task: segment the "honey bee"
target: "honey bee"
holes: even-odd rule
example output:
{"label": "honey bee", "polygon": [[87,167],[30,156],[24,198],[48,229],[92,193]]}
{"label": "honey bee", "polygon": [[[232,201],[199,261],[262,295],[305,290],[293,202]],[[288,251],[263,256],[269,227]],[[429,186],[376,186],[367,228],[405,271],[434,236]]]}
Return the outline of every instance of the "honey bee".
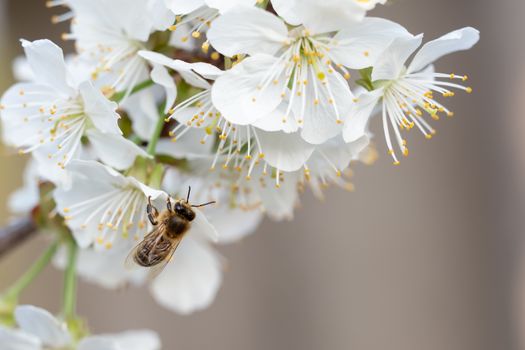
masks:
{"label": "honey bee", "polygon": [[151,197],[148,197],[148,203],[146,209],[148,218],[151,224],[155,226],[153,230],[145,236],[143,240],[131,251],[126,260],[126,267],[138,266],[147,268],[151,268],[150,273],[150,278],[157,276],[171,260],[175,251],[184,237],[191,227],[191,222],[195,219],[196,213],[192,208],[197,208],[216,203],[213,201],[198,205],[190,205],[189,200],[191,191],[191,187],[189,187],[186,200],[182,199],[175,202],[173,207],[170,197],[167,198],[166,209],[159,213],[158,209],[151,203]]}

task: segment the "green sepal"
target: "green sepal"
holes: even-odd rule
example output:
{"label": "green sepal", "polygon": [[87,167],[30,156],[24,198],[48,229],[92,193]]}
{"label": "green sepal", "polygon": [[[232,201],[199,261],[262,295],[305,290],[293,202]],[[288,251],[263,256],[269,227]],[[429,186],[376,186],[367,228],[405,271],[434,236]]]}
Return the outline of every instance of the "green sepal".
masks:
{"label": "green sepal", "polygon": [[359,70],[360,77],[362,78],[355,81],[356,84],[361,86],[369,91],[373,91],[374,90],[374,86],[372,80],[372,74],[373,68],[369,67]]}

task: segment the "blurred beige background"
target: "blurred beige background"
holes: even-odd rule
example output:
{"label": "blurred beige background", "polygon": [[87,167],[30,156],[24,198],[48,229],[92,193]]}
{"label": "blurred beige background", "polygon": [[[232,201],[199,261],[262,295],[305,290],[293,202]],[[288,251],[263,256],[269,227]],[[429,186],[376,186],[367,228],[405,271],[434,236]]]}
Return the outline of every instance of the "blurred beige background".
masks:
{"label": "blurred beige background", "polygon": [[[425,32],[428,40],[468,24],[481,30],[483,40],[473,51],[448,57],[438,63],[439,71],[469,74],[475,92],[471,96],[460,94],[449,102],[458,117],[437,122],[438,136],[429,142],[419,135],[410,137],[411,155],[400,167],[393,167],[385,154],[382,138],[377,137],[381,158],[374,167],[357,166],[355,173],[356,192],[329,191],[326,203],[321,203],[306,195],[294,221],[289,223],[264,222],[257,234],[238,244],[221,249],[230,262],[223,286],[216,301],[209,310],[187,317],[178,316],[157,306],[145,290],[112,293],[84,283],[80,285],[79,312],[88,318],[94,332],[146,327],[159,331],[166,349],[250,349],[457,350],[525,349],[520,334],[525,333],[525,273],[520,257],[525,247],[522,236],[525,190],[525,144],[522,139],[525,129],[522,102],[525,98],[525,0],[394,0],[374,13],[400,22],[414,33]],[[2,29],[0,77],[2,89],[10,84],[10,58],[20,53],[16,39],[49,37],[59,41],[59,34],[68,27],[50,25],[51,12],[39,1],[7,1],[7,27]],[[61,289],[61,274],[49,268],[24,295],[23,301],[57,310]],[[15,250],[0,262],[0,287],[7,286],[42,250],[43,241],[36,239]],[[21,181],[22,159],[3,149],[0,158],[0,216],[5,223],[5,198]],[[379,134],[379,124],[373,128]]]}

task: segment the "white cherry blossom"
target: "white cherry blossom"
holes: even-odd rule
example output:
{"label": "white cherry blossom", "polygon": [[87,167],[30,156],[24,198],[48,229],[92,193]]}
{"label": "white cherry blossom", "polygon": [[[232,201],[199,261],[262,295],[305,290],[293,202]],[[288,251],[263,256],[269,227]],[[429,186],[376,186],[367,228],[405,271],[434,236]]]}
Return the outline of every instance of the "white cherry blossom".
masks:
{"label": "white cherry blossom", "polygon": [[109,1],[99,0],[91,1],[71,1],[67,3],[72,9],[74,19],[71,26],[71,33],[65,34],[63,38],[74,40],[80,56],[97,62],[92,74],[93,79],[98,79],[110,76],[108,88],[129,93],[136,84],[148,78],[148,64],[136,53],[140,50],[148,48],[150,44],[148,41],[150,34],[159,29],[166,29],[174,20],[174,16],[165,6],[162,0],[115,0]]}
{"label": "white cherry blossom", "polygon": [[106,166],[94,161],[82,161],[78,160],[71,162],[67,169],[71,177],[71,185],[66,187],[59,187],[55,190],[54,195],[59,213],[63,215],[78,245],[82,248],[86,248],[94,244],[95,249],[110,248],[118,242],[133,239],[138,242],[148,230],[149,226],[146,211],[147,200],[149,196],[159,204],[166,203],[167,196],[164,192],[153,189],[130,176],[125,176]]}
{"label": "white cherry blossom", "polygon": [[416,126],[429,140],[436,132],[424,118],[425,111],[432,119],[440,119],[439,112],[447,116],[453,116],[453,112],[436,100],[434,93],[440,94],[444,97],[451,97],[455,95],[453,88],[471,93],[473,89],[444,79],[465,81],[469,78],[465,75],[435,73],[432,63],[439,58],[450,53],[469,49],[476,44],[479,39],[479,33],[475,28],[467,27],[450,33],[427,43],[416,53],[410,64],[406,64],[407,59],[418,49],[422,42],[422,36],[398,38],[385,50],[374,67],[372,74],[375,89],[359,96],[359,100],[345,126],[344,137],[347,142],[353,141],[360,136],[365,129],[375,107],[379,104],[381,108],[384,133],[388,149],[394,160],[394,164],[399,164],[399,160],[395,153],[391,135],[391,129],[394,133],[394,138],[402,154],[408,155],[408,149],[400,131],[409,130]]}
{"label": "white cherry blossom", "polygon": [[102,334],[89,336],[78,341],[73,338],[64,322],[54,316],[46,310],[30,305],[20,305],[15,310],[14,315],[18,328],[8,328],[0,325],[0,343],[3,350],[59,350],[66,349],[89,350],[159,350],[161,345],[159,337],[155,332],[147,330],[141,330],[129,331],[113,334]]}
{"label": "white cherry blossom", "polygon": [[[202,32],[206,32],[216,18],[222,14],[230,10],[240,6],[253,6],[257,0],[194,0],[190,1],[184,0],[165,0],[167,7],[177,16],[175,24],[169,28],[173,31],[178,31],[180,27],[189,26],[188,32],[194,38],[200,38]],[[183,42],[187,42],[189,38],[188,34],[181,37]],[[207,44],[202,47],[207,48]]]}
{"label": "white cherry blossom", "polygon": [[242,125],[253,124],[266,117],[284,103],[286,108],[270,121],[274,129],[284,130],[290,122],[300,126],[302,139],[313,144],[321,144],[341,132],[343,123],[349,116],[354,97],[347,81],[350,77],[349,69],[361,69],[373,65],[378,56],[395,37],[408,35],[407,31],[396,23],[377,18],[367,18],[361,22],[345,26],[335,33],[316,32],[302,26],[289,30],[285,22],[275,15],[258,8],[240,7],[231,10],[217,19],[208,34],[209,41],[217,51],[229,57],[239,54],[251,55],[218,78],[213,87],[212,94],[213,103],[229,122]]}
{"label": "white cherry blossom", "polygon": [[85,147],[82,138],[86,137],[98,158],[116,168],[123,169],[129,167],[137,155],[146,155],[141,149],[121,136],[121,131],[118,126],[119,115],[115,112],[117,105],[109,100],[88,81],[77,82],[69,72],[64,60],[62,50],[49,40],[38,40],[33,42],[21,41],[34,77],[33,81],[15,84],[2,95],[0,116],[3,126],[3,138],[6,143],[19,148],[21,153],[29,153],[34,152],[39,159],[47,164],[63,168],[73,159],[77,158]]}

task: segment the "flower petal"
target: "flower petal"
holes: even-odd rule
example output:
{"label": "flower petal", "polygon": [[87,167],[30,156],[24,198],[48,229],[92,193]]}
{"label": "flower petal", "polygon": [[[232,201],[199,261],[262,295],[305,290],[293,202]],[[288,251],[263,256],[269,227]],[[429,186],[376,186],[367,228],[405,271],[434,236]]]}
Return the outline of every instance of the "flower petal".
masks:
{"label": "flower petal", "polygon": [[376,62],[372,74],[372,81],[385,80],[392,80],[398,78],[405,66],[407,60],[421,44],[423,37],[423,35],[402,37],[395,38],[380,56]]}
{"label": "flower petal", "polygon": [[[129,253],[138,242],[130,239],[108,250],[98,251],[92,248],[83,249],[79,251],[77,266],[77,272],[80,277],[86,281],[107,289],[114,290],[125,287],[131,283],[133,285],[140,285],[146,280],[147,274],[147,270],[141,269],[127,269],[124,262]],[[66,249],[60,249],[55,256],[53,262],[56,267],[61,269],[65,269],[67,265],[67,253]]]}
{"label": "flower petal", "polygon": [[38,205],[40,197],[38,164],[34,159],[30,159],[26,165],[23,175],[23,186],[9,196],[8,202],[8,206],[11,212],[17,214],[28,214],[32,209]]}
{"label": "flower petal", "polygon": [[222,264],[219,255],[207,245],[188,237],[184,239],[175,253],[173,262],[167,265],[165,269],[153,282],[150,289],[153,296],[159,304],[169,309],[182,314],[188,314],[208,307],[214,299],[220,286],[222,279]]}
{"label": "flower petal", "polygon": [[367,17],[362,22],[350,24],[347,28],[338,32],[333,39],[334,43],[330,50],[330,57],[337,63],[353,69],[361,69],[373,66],[378,57],[388,46],[394,38],[401,36],[406,36],[411,34],[403,27],[395,22],[380,18]]}
{"label": "flower petal", "polygon": [[119,135],[101,132],[97,130],[91,129],[86,132],[88,138],[94,152],[102,162],[118,170],[125,170],[131,167],[138,156],[147,157],[151,157],[141,148],[134,143]]}
{"label": "flower petal", "polygon": [[231,210],[226,204],[206,211],[211,222],[217,230],[219,234],[219,244],[228,244],[236,242],[253,233],[257,229],[263,218],[263,213],[258,210],[254,210],[248,211],[236,208]]}
{"label": "flower petal", "polygon": [[[261,85],[267,80],[271,70],[276,69],[278,65],[283,63],[273,56],[260,54],[246,59],[232,68],[216,80],[212,89],[212,101],[215,106],[227,120],[235,124],[245,125],[250,124],[267,115],[273,111],[278,107],[282,100],[281,94],[283,90],[283,86],[277,85],[269,82],[261,90]],[[284,79],[279,79],[284,83]]]}
{"label": "flower petal", "polygon": [[473,47],[479,40],[479,31],[471,27],[466,27],[447,34],[435,40],[429,42],[424,45],[415,56],[407,71],[408,73],[417,72],[423,69],[427,66],[443,56],[447,55],[454,52],[467,50]]}
{"label": "flower petal", "polygon": [[259,8],[242,6],[242,7],[235,8],[216,19],[207,34],[207,37],[213,47],[219,52],[226,56],[231,57],[237,54],[245,54],[254,55],[258,53],[275,54],[288,40],[288,30],[283,21],[276,16]]}
{"label": "flower petal", "polygon": [[157,333],[150,330],[132,330],[113,334],[103,334],[96,336],[99,338],[103,338],[114,341],[118,345],[118,349],[123,350],[156,350],[160,349],[161,345],[160,339]]}
{"label": "flower petal", "polygon": [[7,328],[1,325],[0,326],[0,342],[3,350],[41,350],[43,346],[39,338],[33,335],[20,330]]}
{"label": "flower petal", "polygon": [[95,88],[91,82],[87,81],[80,84],[79,89],[81,95],[84,102],[84,112],[91,120],[97,129],[103,132],[121,135],[122,133],[118,125],[119,115],[115,112],[119,105],[107,99],[99,90]]}
{"label": "flower petal", "polygon": [[[63,186],[59,187],[54,191],[53,195],[56,202],[58,211],[62,216],[70,218],[66,222],[68,226],[72,231],[77,244],[82,248],[86,248],[92,244],[99,233],[98,229],[98,225],[103,222],[104,210],[98,210],[101,204],[108,204],[107,200],[116,196],[116,188],[121,189],[125,188],[130,184],[124,177],[112,169],[94,161],[86,161],[74,160],[69,163],[67,169],[71,176],[71,184],[67,187]],[[84,211],[74,215],[70,214],[71,207],[80,203],[93,203],[96,210]]]}
{"label": "flower petal", "polygon": [[277,14],[285,20],[288,24],[295,25],[301,25],[301,18],[297,15],[295,10],[298,5],[298,0],[271,0],[272,6],[275,10]]}
{"label": "flower petal", "polygon": [[290,111],[290,116],[284,124],[282,121],[283,117],[288,113],[289,100],[283,100],[279,106],[273,111],[254,122],[251,124],[254,126],[265,131],[271,132],[276,131],[282,131],[286,133],[291,133],[295,132],[300,128],[296,120],[293,116],[293,111]]}
{"label": "flower petal", "polygon": [[353,107],[350,113],[350,117],[346,121],[343,130],[343,137],[346,142],[354,142],[366,134],[366,129],[373,112],[383,94],[383,90],[382,88],[369,92],[365,92],[358,97],[358,102]]}
{"label": "flower petal", "polygon": [[165,0],[149,0],[148,3],[149,16],[152,21],[153,25],[155,29],[163,31],[167,29],[168,27],[174,23],[175,17],[174,13],[167,8]]}
{"label": "flower petal", "polygon": [[74,91],[68,83],[69,78],[64,58],[62,49],[49,40],[37,40],[32,42],[25,40],[21,40],[28,61],[34,75],[34,80],[38,83],[52,87],[57,91],[67,96],[72,96]]}
{"label": "flower petal", "polygon": [[183,15],[188,14],[196,10],[200,7],[205,5],[205,0],[194,0],[190,1],[186,0],[164,0],[167,6],[174,14],[179,15]]}
{"label": "flower petal", "polygon": [[185,136],[175,143],[168,139],[160,139],[157,148],[157,154],[171,156],[178,159],[187,159],[191,160],[196,159],[209,158],[212,151],[213,143],[208,142],[202,145],[200,141],[202,137],[202,130],[196,129],[192,129],[186,132]]}
{"label": "flower petal", "polygon": [[46,110],[43,114],[39,108],[49,105],[50,101],[60,98],[58,94],[47,86],[30,83],[18,83],[9,88],[2,97],[0,111],[0,115],[2,122],[2,138],[4,142],[12,146],[19,147],[28,147],[39,143],[43,136],[46,137],[40,130],[53,127],[53,122],[48,120],[50,116]]}
{"label": "flower petal", "polygon": [[282,171],[290,172],[298,170],[303,167],[308,158],[310,157],[316,147],[303,140],[299,133],[294,133],[288,134],[281,132],[267,132],[259,130],[257,134],[260,141],[262,151],[265,156],[265,161],[270,165]]}
{"label": "flower petal", "polygon": [[204,240],[213,242],[217,242],[219,238],[219,234],[215,228],[207,219],[205,215],[202,211],[197,208],[192,208],[196,214],[196,218],[192,221],[191,225],[190,234],[194,236]]}
{"label": "flower petal", "polygon": [[[325,80],[320,88],[315,89],[312,83],[307,85],[304,92],[306,104],[299,98],[295,99],[294,110],[295,116],[302,116],[304,120],[301,135],[305,141],[314,144],[321,144],[341,132],[342,127],[342,123],[347,117],[352,106],[354,97],[350,89],[347,81],[337,72],[332,72],[326,76]],[[309,72],[308,80],[312,81],[318,78]]]}
{"label": "flower petal", "polygon": [[159,117],[159,113],[157,105],[157,96],[162,96],[162,90],[160,86],[153,86],[153,87],[132,95],[126,99],[124,103],[120,105],[120,108],[124,109],[131,120],[133,131],[143,140],[148,140],[152,137],[155,127],[156,122]]}
{"label": "flower petal", "polygon": [[177,88],[174,80],[167,70],[164,66],[158,64],[154,64],[151,73],[151,78],[155,83],[160,85],[164,88],[166,96],[164,113],[166,115],[175,102],[177,94]]}
{"label": "flower petal", "polygon": [[23,331],[36,336],[40,339],[45,346],[56,348],[64,347],[71,343],[71,337],[65,324],[60,322],[46,310],[30,305],[21,305],[16,308],[14,314],[17,323]]}
{"label": "flower petal", "polygon": [[141,50],[138,54],[149,61],[160,65],[168,67],[178,72],[187,83],[193,86],[205,89],[209,88],[210,84],[202,77],[194,72],[192,69],[196,67],[202,67],[201,65],[197,66],[193,66],[193,64],[188,63],[181,60],[175,60],[168,57],[162,54],[155,52],[151,51]]}
{"label": "flower petal", "polygon": [[237,7],[244,6],[253,6],[256,2],[256,0],[205,0],[206,3],[208,7],[213,8],[219,10],[220,13],[224,13],[233,9]]}
{"label": "flower petal", "polygon": [[372,9],[379,3],[384,4],[387,0],[372,0],[368,1],[354,0],[302,0],[300,1],[295,1],[295,13],[294,18],[299,18],[302,24],[309,30],[314,33],[327,33],[345,28],[349,23],[362,21],[365,16],[367,11]]}

